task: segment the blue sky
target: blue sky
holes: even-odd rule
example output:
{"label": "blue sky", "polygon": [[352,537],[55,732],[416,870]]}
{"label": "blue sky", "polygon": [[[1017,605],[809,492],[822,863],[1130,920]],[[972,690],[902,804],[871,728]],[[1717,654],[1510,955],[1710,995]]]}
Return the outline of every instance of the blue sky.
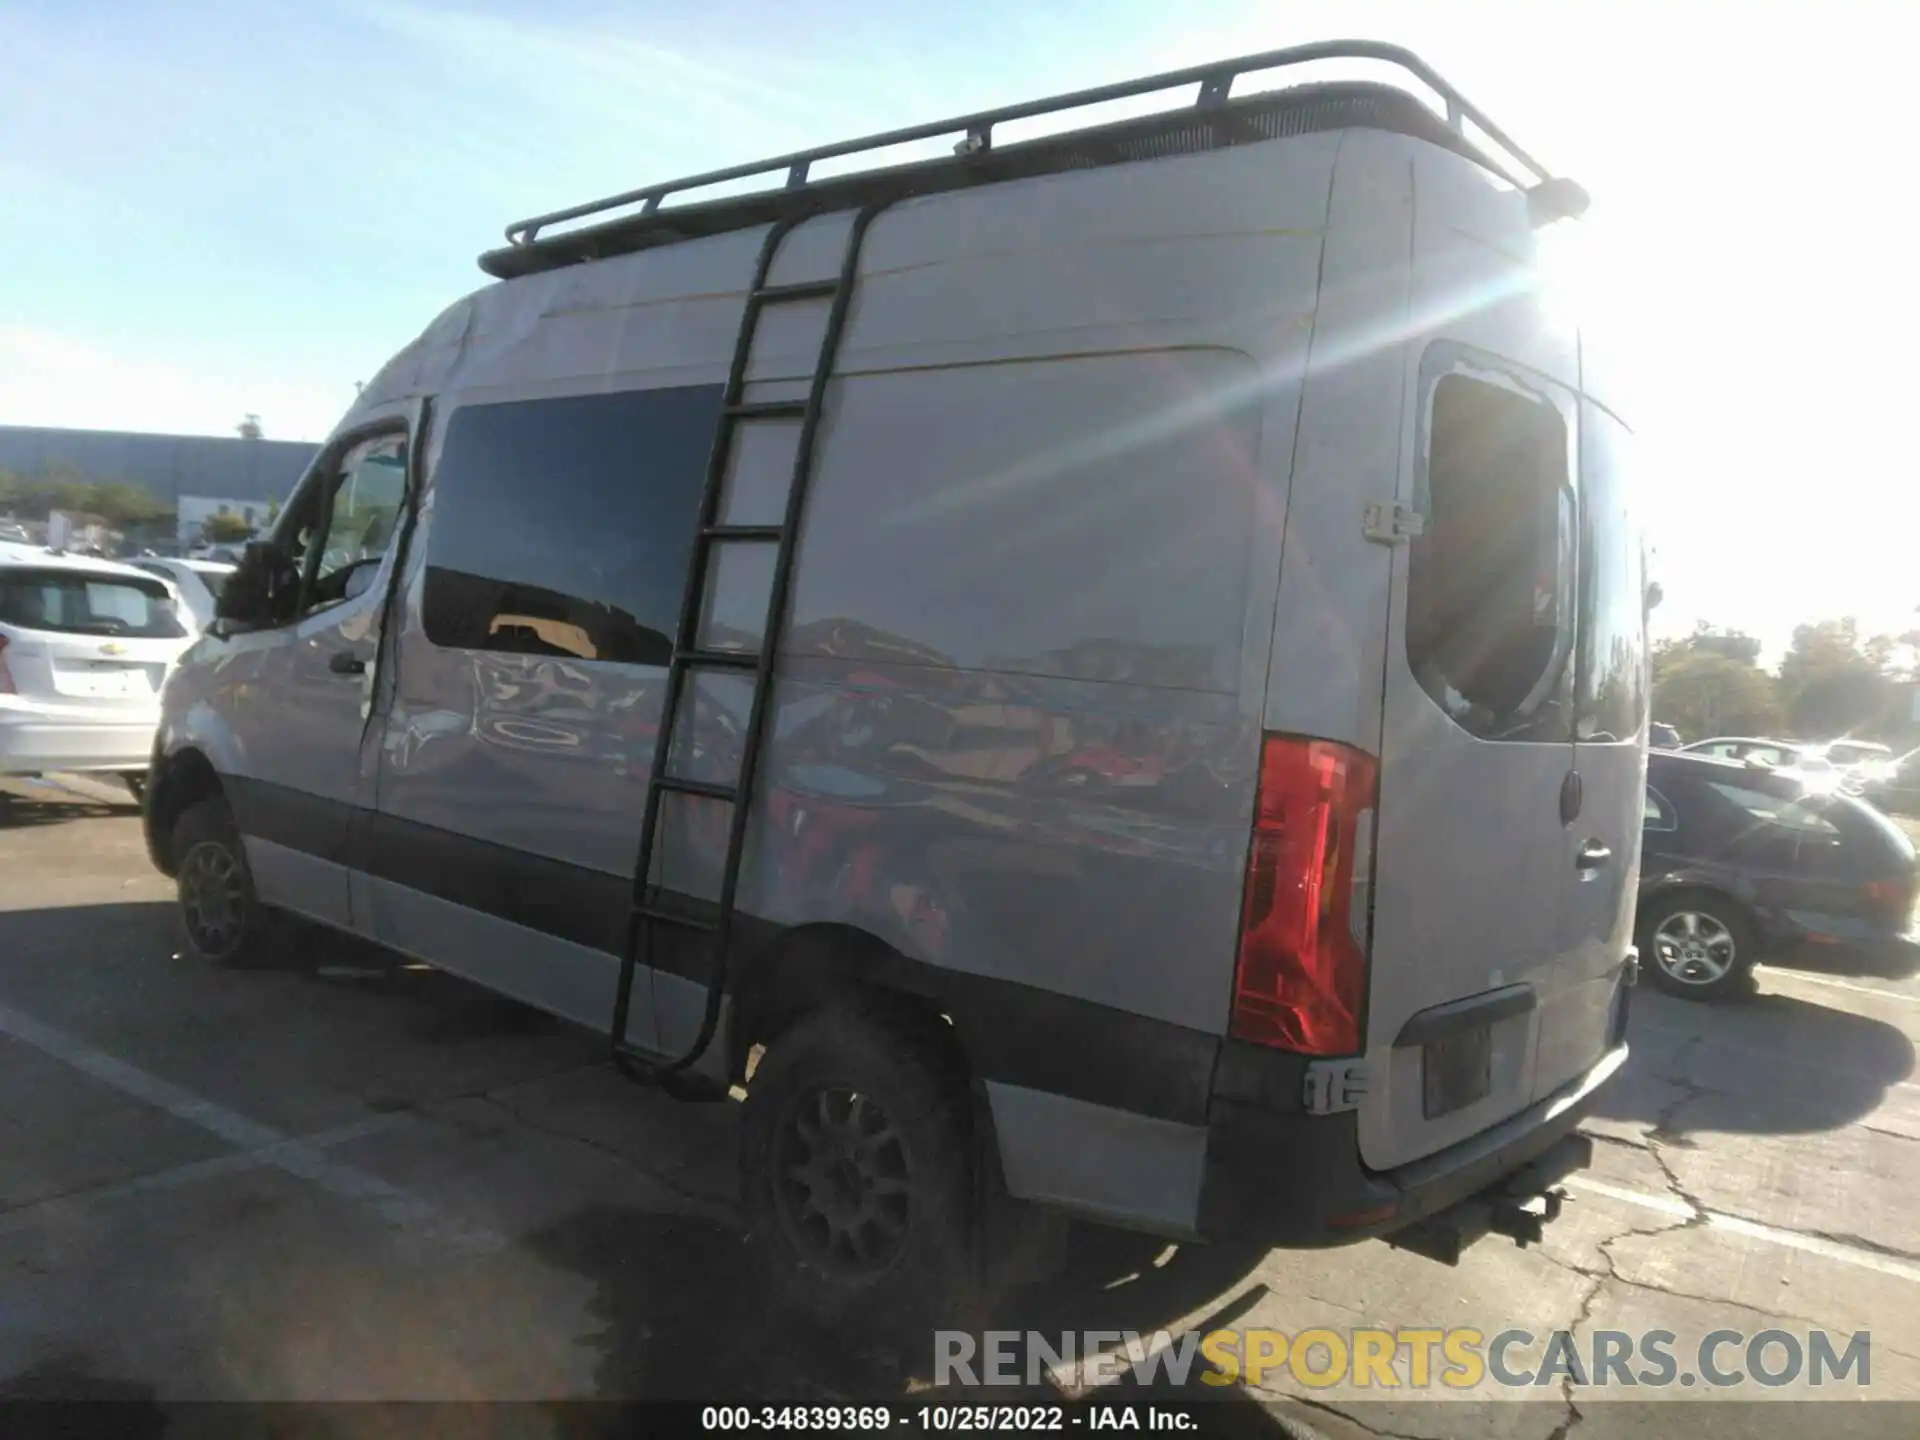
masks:
{"label": "blue sky", "polygon": [[748,0],[510,3],[506,0],[311,0],[301,5],[132,0],[11,0],[0,18],[0,422],[223,432],[250,410],[276,438],[320,438],[383,358],[481,277],[472,262],[510,219],[615,189],[951,113],[1257,49],[1344,34],[1402,41],[1421,51],[1547,163],[1587,184],[1596,206],[1580,230],[1586,300],[1611,339],[1630,417],[1644,435],[1668,629],[1703,616],[1781,639],[1796,618],[1854,611],[1870,626],[1898,623],[1920,599],[1920,473],[1907,442],[1919,311],[1903,189],[1913,169],[1901,47],[1914,25],[1901,5],[1842,0],[1785,13],[1715,0],[1495,3],[1352,0],[905,4]]}

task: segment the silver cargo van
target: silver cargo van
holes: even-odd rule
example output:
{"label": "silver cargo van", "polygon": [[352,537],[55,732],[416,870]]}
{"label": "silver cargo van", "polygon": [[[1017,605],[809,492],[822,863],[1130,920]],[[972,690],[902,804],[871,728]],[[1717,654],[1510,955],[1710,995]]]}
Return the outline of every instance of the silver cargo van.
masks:
{"label": "silver cargo van", "polygon": [[[355,933],[607,1034],[622,1068],[696,1099],[745,1085],[743,1179],[761,1236],[845,1293],[957,1274],[991,1195],[1170,1235],[1323,1246],[1377,1235],[1448,1260],[1481,1233],[1531,1237],[1588,1151],[1575,1126],[1623,1060],[1647,735],[1645,598],[1627,432],[1580,332],[1541,296],[1536,241],[1585,205],[1412,54],[1342,41],[1253,57],[746,165],[520,222],[480,264],[497,282],[452,305],[368,384],[168,685],[145,817],[154,862],[176,879],[191,945],[216,962],[260,957],[285,912]],[[1235,78],[1343,56],[1390,62],[1441,97],[1439,109],[1394,84],[1331,81],[1232,95]],[[1093,128],[1057,128],[1075,110],[1163,90],[1174,108]],[[931,157],[859,169],[862,153],[936,141]],[[1007,131],[1040,116],[1056,131],[1013,144]]]}

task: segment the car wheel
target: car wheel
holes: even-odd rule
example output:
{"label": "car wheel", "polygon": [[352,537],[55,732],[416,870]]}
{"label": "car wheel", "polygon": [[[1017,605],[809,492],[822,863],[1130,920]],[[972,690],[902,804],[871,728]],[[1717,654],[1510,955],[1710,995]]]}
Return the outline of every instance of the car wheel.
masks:
{"label": "car wheel", "polygon": [[754,1073],[743,1113],[741,1177],[754,1240],[788,1283],[787,1294],[805,1308],[830,1314],[858,1312],[870,1320],[910,1312],[918,1319],[962,1305],[972,1289],[972,1171],[966,1083],[890,1016],[857,1005],[838,1005],[803,1019],[774,1043]]}
{"label": "car wheel", "polygon": [[224,801],[211,798],[192,805],[181,814],[171,831],[180,917],[190,951],[201,960],[231,968],[262,964],[270,957],[275,928],[270,910],[257,899],[241,838]]}
{"label": "car wheel", "polygon": [[1754,962],[1754,929],[1743,909],[1727,897],[1709,892],[1692,891],[1658,899],[1643,919],[1641,950],[1652,981],[1670,994],[1698,1000],[1717,1000],[1737,991]]}

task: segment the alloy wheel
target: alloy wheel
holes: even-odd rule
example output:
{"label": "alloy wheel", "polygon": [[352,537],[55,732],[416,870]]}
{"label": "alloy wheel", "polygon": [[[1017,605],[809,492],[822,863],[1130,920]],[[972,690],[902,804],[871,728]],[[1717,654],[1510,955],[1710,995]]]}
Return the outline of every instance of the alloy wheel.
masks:
{"label": "alloy wheel", "polygon": [[1653,941],[1656,962],[1669,977],[1682,985],[1705,986],[1720,981],[1729,973],[1737,958],[1737,948],[1734,936],[1726,924],[1708,913],[1685,910],[1669,915],[1654,932]]}
{"label": "alloy wheel", "polygon": [[247,880],[239,859],[227,846],[209,839],[194,846],[182,860],[177,877],[183,921],[196,947],[206,956],[223,957],[237,948],[243,932],[247,905]]}
{"label": "alloy wheel", "polygon": [[810,1262],[846,1280],[858,1280],[876,1276],[895,1263],[907,1244],[911,1221],[911,1166],[901,1130],[876,1098],[843,1088],[821,1087],[802,1094],[787,1111],[776,1135],[775,1196],[783,1221]]}

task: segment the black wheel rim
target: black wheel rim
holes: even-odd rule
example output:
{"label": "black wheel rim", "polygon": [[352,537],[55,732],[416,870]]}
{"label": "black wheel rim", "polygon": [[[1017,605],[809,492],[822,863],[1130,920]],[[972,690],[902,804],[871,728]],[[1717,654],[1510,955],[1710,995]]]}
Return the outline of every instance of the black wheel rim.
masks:
{"label": "black wheel rim", "polygon": [[871,1096],[838,1087],[819,1087],[802,1093],[785,1111],[775,1137],[774,1190],[781,1220],[806,1260],[849,1282],[874,1277],[893,1265],[906,1246],[911,1225],[911,1163],[903,1135],[888,1110]]}
{"label": "black wheel rim", "polygon": [[245,923],[247,903],[247,879],[238,856],[218,841],[204,841],[194,846],[183,859],[177,876],[183,920],[190,938],[205,955],[225,956],[237,948]]}

